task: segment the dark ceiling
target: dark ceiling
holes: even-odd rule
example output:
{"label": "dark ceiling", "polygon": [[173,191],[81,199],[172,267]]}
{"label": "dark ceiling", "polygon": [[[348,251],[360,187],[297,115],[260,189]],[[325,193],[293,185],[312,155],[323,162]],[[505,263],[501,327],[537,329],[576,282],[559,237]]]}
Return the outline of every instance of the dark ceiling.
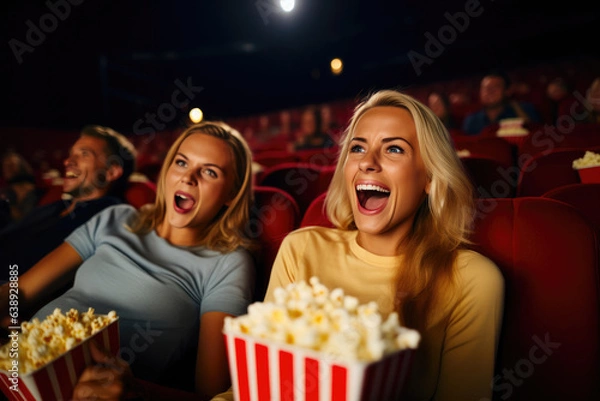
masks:
{"label": "dark ceiling", "polygon": [[[192,105],[201,107],[209,118],[227,118],[342,98],[350,98],[376,87],[413,85],[475,74],[495,66],[510,67],[546,60],[598,56],[599,14],[595,6],[579,0],[553,5],[540,1],[492,0],[381,1],[297,0],[295,10],[288,14],[278,9],[279,0],[207,0],[185,1],[50,0],[46,1],[10,1],[3,4],[1,30],[4,43],[2,67],[4,104],[0,118],[0,126],[27,126],[76,129],[87,123],[105,124],[126,132],[132,132],[135,121],[157,111],[164,104],[182,103],[185,98],[173,98],[180,85],[191,85]],[[344,73],[334,77],[328,70],[329,59],[340,56],[345,62]],[[165,106],[161,109],[172,126],[179,124],[185,116],[185,107],[178,109],[172,117],[165,114],[173,108]],[[439,37],[443,42],[436,49],[427,37]]]}

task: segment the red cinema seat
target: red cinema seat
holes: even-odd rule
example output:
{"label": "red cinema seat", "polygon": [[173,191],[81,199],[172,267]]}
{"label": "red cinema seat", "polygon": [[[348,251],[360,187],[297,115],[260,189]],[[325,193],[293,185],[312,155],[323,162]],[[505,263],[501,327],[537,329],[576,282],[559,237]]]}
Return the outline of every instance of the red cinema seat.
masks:
{"label": "red cinema seat", "polygon": [[37,206],[41,206],[46,205],[62,199],[61,198],[63,193],[63,187],[61,179],[56,179],[46,188],[44,193],[38,202]]}
{"label": "red cinema seat", "polygon": [[272,266],[282,241],[287,234],[298,227],[300,219],[299,209],[295,201],[289,194],[278,188],[258,186],[254,188],[254,204],[251,210],[251,218],[249,226],[249,235],[258,242],[255,254],[257,273],[256,281],[257,285],[255,296],[257,300],[262,300],[268,283]]}
{"label": "red cinema seat", "polygon": [[125,192],[125,198],[126,202],[138,209],[146,204],[154,204],[156,197],[156,186],[153,182],[147,181],[145,182],[129,181],[128,186]]}
{"label": "red cinema seat", "polygon": [[329,220],[326,215],[324,207],[325,203],[326,193],[322,193],[311,203],[306,211],[303,216],[299,227],[316,226],[320,226],[329,227],[333,228],[334,226]]}
{"label": "red cinema seat", "polygon": [[515,167],[504,165],[496,160],[487,158],[471,157],[464,157],[461,161],[473,185],[477,197],[482,198],[502,198],[514,196],[518,171]]}
{"label": "red cinema seat", "polygon": [[544,198],[516,198],[512,199],[483,199],[478,201],[479,211],[473,238],[475,249],[493,260],[503,272],[506,288],[504,318],[493,385],[494,399],[519,401],[540,400],[596,400],[600,394],[600,353],[598,257],[594,229],[575,209],[561,202]]}
{"label": "red cinema seat", "polygon": [[308,206],[321,192],[319,176],[320,174],[320,167],[314,165],[303,163],[284,163],[265,170],[258,185],[274,187],[281,189],[291,195],[298,205],[301,216]]}
{"label": "red cinema seat", "polygon": [[530,158],[521,166],[521,170],[518,182],[516,197],[535,196],[541,196],[545,193],[553,189],[566,185],[580,183],[579,175],[572,167],[573,160],[583,157],[587,149],[596,152],[600,152],[600,148],[565,148],[555,149],[546,154],[540,153],[535,155]]}
{"label": "red cinema seat", "polygon": [[543,197],[558,200],[566,203],[574,207],[578,210],[591,222],[600,230],[600,183],[579,183],[564,186],[551,190],[544,194]]}
{"label": "red cinema seat", "polygon": [[542,153],[547,153],[553,149],[574,148],[596,148],[600,147],[600,124],[575,124],[567,127],[560,126],[558,127],[550,125],[546,125],[533,132],[519,149],[519,154],[535,155]]}
{"label": "red cinema seat", "polygon": [[266,168],[272,167],[283,163],[298,162],[298,157],[294,154],[284,150],[271,150],[269,151],[256,152],[252,160],[257,163]]}
{"label": "red cinema seat", "polygon": [[509,167],[514,165],[513,148],[509,143],[502,139],[497,137],[485,138],[480,138],[476,136],[466,136],[459,138],[454,138],[454,146],[457,151],[469,151],[470,155],[467,157],[484,158],[495,160],[505,167]]}

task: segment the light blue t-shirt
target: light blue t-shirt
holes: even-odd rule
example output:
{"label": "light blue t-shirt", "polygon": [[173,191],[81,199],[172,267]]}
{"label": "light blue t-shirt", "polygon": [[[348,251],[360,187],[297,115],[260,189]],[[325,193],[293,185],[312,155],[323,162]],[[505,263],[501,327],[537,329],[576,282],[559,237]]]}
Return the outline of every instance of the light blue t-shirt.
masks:
{"label": "light blue t-shirt", "polygon": [[142,379],[173,385],[171,373],[182,379],[181,372],[189,376],[183,381],[187,383],[193,376],[201,315],[212,310],[238,316],[247,312],[247,307],[252,301],[254,282],[254,268],[250,254],[242,249],[224,254],[201,247],[187,248],[173,246],[154,232],[140,236],[129,231],[124,227],[138,212],[130,205],[118,205],[102,211],[72,233],[66,240],[77,251],[84,261],[77,271],[73,287],[37,312],[36,317],[42,319],[59,307],[64,313],[72,307],[83,312],[92,306],[98,314],[115,310],[120,318],[119,326],[121,343],[120,357],[131,364],[134,375]]}

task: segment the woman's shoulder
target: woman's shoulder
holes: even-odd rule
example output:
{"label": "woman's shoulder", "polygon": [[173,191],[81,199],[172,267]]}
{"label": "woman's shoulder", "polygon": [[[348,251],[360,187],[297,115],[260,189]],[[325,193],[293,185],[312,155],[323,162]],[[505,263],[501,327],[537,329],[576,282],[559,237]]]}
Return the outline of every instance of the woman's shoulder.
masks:
{"label": "woman's shoulder", "polygon": [[107,206],[101,213],[117,215],[124,216],[130,216],[137,215],[138,211],[132,205],[126,204],[119,204]]}
{"label": "woman's shoulder", "polygon": [[457,271],[461,278],[466,282],[477,282],[481,284],[486,282],[492,285],[504,282],[502,274],[498,266],[489,258],[473,250],[460,250],[457,256],[456,263]]}
{"label": "woman's shoulder", "polygon": [[133,218],[138,215],[138,211],[132,206],[128,204],[117,204],[108,206],[98,212],[95,217],[100,224],[110,224],[118,222],[121,223],[130,223]]}

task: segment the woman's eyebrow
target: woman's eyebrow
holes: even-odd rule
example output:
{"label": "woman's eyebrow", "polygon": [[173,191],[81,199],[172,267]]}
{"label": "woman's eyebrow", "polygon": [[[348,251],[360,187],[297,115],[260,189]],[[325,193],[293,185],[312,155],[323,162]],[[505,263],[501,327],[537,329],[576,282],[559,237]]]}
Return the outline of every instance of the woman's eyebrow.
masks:
{"label": "woman's eyebrow", "polygon": [[396,140],[400,140],[403,141],[408,144],[411,148],[413,148],[412,144],[409,141],[402,137],[387,137],[389,138],[385,138],[381,141],[385,144]]}
{"label": "woman's eyebrow", "polygon": [[[225,173],[226,169],[218,164],[212,163],[208,162],[210,163],[204,163],[202,164],[206,167],[211,167],[219,169],[223,173]],[[190,159],[183,153],[179,152],[177,152],[176,156],[179,156],[187,161]]]}
{"label": "woman's eyebrow", "polygon": [[212,167],[216,168],[220,170],[224,173],[225,173],[225,169],[219,165],[218,164],[210,163],[205,163],[204,166]]}
{"label": "woman's eyebrow", "polygon": [[[402,137],[388,137],[383,139],[382,138],[382,143],[386,144],[387,143],[392,142],[396,140],[400,140],[408,144],[411,148],[412,149],[414,149],[412,145],[409,141]],[[356,141],[364,143],[368,142],[365,138],[359,137],[354,137],[350,140],[352,141]]]}

